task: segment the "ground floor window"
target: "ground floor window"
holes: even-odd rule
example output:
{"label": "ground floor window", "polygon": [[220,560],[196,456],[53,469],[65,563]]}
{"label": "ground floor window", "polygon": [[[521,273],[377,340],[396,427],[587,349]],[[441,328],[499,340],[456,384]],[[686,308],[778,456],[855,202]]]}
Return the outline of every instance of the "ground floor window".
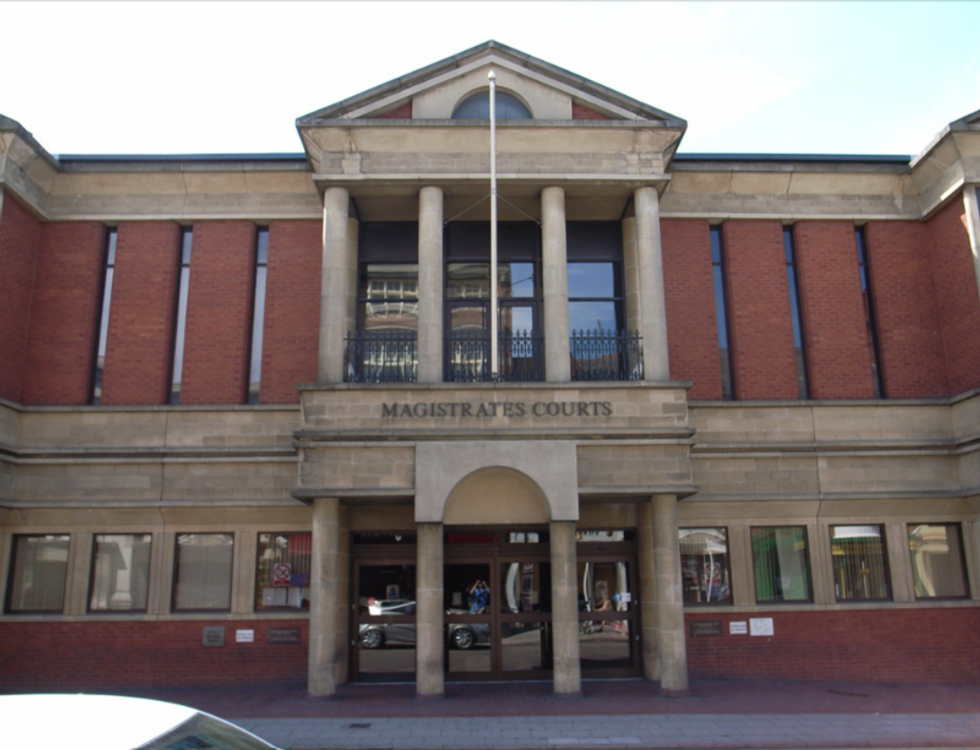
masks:
{"label": "ground floor window", "polygon": [[89,611],[145,612],[147,608],[150,566],[151,534],[96,534],[93,540],[92,570],[89,603]]}
{"label": "ground floor window", "polygon": [[33,612],[59,612],[63,611],[70,537],[66,534],[60,535],[16,535],[13,539],[13,553],[6,610],[10,612],[28,613]]}
{"label": "ground floor window", "polygon": [[231,607],[231,594],[234,545],[234,535],[230,533],[186,533],[177,535],[173,600],[173,610],[178,611],[228,611]]}
{"label": "ground floor window", "polygon": [[838,525],[830,527],[831,546],[835,594],[837,601],[887,600],[891,598],[888,564],[883,525]]}
{"label": "ground floor window", "polygon": [[968,596],[968,590],[963,549],[959,524],[908,524],[907,528],[913,574],[915,595],[917,599],[938,598],[963,598]]}
{"label": "ground floor window", "polygon": [[783,526],[779,527],[754,527],[750,528],[756,602],[761,603],[812,602],[812,590],[808,551],[806,528],[802,526]]}
{"label": "ground floor window", "polygon": [[258,537],[256,583],[256,610],[299,609],[309,609],[312,536],[310,532],[291,533],[279,532],[275,533],[260,533]]}
{"label": "ground floor window", "polygon": [[732,604],[731,579],[729,560],[727,529],[722,527],[706,527],[704,528],[679,528],[679,540],[684,603],[693,605],[700,604]]}

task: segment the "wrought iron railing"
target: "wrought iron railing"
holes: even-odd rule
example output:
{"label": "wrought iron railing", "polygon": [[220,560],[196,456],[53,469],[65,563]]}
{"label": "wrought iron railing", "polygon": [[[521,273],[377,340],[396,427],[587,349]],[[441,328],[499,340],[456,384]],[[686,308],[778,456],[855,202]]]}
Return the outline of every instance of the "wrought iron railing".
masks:
{"label": "wrought iron railing", "polygon": [[[491,343],[489,334],[483,330],[455,331],[446,339],[446,382],[489,382],[494,380],[490,359]],[[527,331],[509,331],[500,333],[498,337],[498,373],[495,380],[509,382],[540,382],[544,376],[542,361],[543,339]]]}
{"label": "wrought iron railing", "polygon": [[417,382],[418,349],[416,332],[404,330],[379,330],[348,332],[346,340],[345,363],[345,381],[356,383],[406,383]]}
{"label": "wrought iron railing", "polygon": [[641,338],[638,332],[628,331],[619,332],[600,330],[580,331],[572,331],[570,338],[571,376],[572,381],[637,381],[643,379],[643,355]]}

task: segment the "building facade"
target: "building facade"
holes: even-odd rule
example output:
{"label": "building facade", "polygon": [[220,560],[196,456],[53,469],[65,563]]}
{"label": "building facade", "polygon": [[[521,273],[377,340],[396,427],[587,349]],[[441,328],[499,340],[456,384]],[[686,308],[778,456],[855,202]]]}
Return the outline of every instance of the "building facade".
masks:
{"label": "building facade", "polygon": [[[490,42],[297,120],[303,154],[262,156],[52,157],[19,123],[0,117],[0,690],[35,690],[306,683],[311,696],[329,697],[345,682],[412,680],[420,697],[438,697],[452,680],[550,679],[558,695],[579,695],[583,678],[645,677],[669,694],[686,693],[690,678],[975,682],[980,671],[980,112],[955,121],[917,157],[728,156],[678,153],[685,121],[498,43]],[[490,193],[489,71],[496,75],[496,195]]]}

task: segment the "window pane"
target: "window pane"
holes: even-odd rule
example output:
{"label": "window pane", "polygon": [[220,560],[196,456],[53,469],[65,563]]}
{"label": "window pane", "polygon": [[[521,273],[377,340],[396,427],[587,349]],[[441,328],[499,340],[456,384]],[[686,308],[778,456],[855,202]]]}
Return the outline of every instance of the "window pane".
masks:
{"label": "window pane", "polygon": [[230,610],[232,567],[234,542],[233,534],[227,533],[178,534],[175,567],[174,610]]}
{"label": "window pane", "polygon": [[760,603],[775,602],[808,602],[812,599],[805,527],[760,527],[751,529],[756,601]]}
{"label": "window pane", "polygon": [[89,606],[90,611],[146,611],[149,577],[151,534],[120,534],[116,535],[98,535],[94,536],[92,576]]}
{"label": "window pane", "polygon": [[11,612],[61,612],[63,608],[69,546],[69,535],[18,536],[14,538],[7,610]]}
{"label": "window pane", "polygon": [[592,263],[580,262],[571,262],[567,264],[568,292],[569,298],[608,298],[616,296],[614,277],[614,264],[610,262],[596,262]]}
{"label": "window pane", "polygon": [[683,585],[683,598],[685,604],[708,604],[731,603],[732,599],[727,541],[727,528],[681,528],[679,532],[679,538]]}
{"label": "window pane", "polygon": [[535,294],[535,283],[534,264],[529,262],[514,262],[510,263],[498,263],[498,274],[499,294],[500,298],[533,298]]}
{"label": "window pane", "polygon": [[915,594],[917,598],[965,597],[969,594],[964,567],[964,559],[959,524],[908,524],[908,533],[914,582]]}
{"label": "window pane", "polygon": [[447,269],[446,298],[490,298],[490,263],[449,263]]}
{"label": "window pane", "polygon": [[256,588],[256,609],[308,609],[311,562],[311,534],[307,532],[297,533],[260,533],[258,538]]}
{"label": "window pane", "polygon": [[611,300],[597,300],[593,301],[574,301],[569,303],[569,327],[571,332],[584,331],[602,331],[614,333],[618,332],[617,309],[617,303]]}
{"label": "window pane", "polygon": [[832,526],[830,530],[835,588],[835,594],[838,601],[866,600],[881,600],[890,599],[889,579],[883,527],[875,525],[855,525],[851,526]]}
{"label": "window pane", "polygon": [[361,299],[361,316],[363,330],[401,330],[416,331],[418,326],[418,264],[368,264],[362,275],[360,295]]}
{"label": "window pane", "polygon": [[361,679],[384,679],[401,680],[410,679],[415,674],[416,608],[415,565],[393,564],[361,565],[357,573],[358,652],[357,656],[358,672]]}

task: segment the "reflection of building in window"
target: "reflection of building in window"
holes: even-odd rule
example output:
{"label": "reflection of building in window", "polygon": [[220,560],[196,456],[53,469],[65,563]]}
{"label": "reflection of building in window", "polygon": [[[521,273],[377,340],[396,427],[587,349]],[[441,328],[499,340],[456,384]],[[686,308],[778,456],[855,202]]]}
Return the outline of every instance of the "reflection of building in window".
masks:
{"label": "reflection of building in window", "polygon": [[683,599],[686,604],[706,604],[731,603],[732,599],[727,538],[727,528],[680,528],[679,539],[683,585]]}
{"label": "reflection of building in window", "polygon": [[876,525],[855,525],[851,526],[832,526],[830,530],[835,592],[838,601],[859,600],[881,600],[890,599],[889,578],[883,527]]}
{"label": "reflection of building in window", "polygon": [[146,611],[150,562],[151,534],[101,534],[95,536],[93,544],[93,568],[89,604],[89,609],[93,611],[109,610],[118,611]]}
{"label": "reflection of building in window", "polygon": [[963,598],[968,596],[965,562],[959,524],[908,524],[908,533],[915,594],[917,598]]}

